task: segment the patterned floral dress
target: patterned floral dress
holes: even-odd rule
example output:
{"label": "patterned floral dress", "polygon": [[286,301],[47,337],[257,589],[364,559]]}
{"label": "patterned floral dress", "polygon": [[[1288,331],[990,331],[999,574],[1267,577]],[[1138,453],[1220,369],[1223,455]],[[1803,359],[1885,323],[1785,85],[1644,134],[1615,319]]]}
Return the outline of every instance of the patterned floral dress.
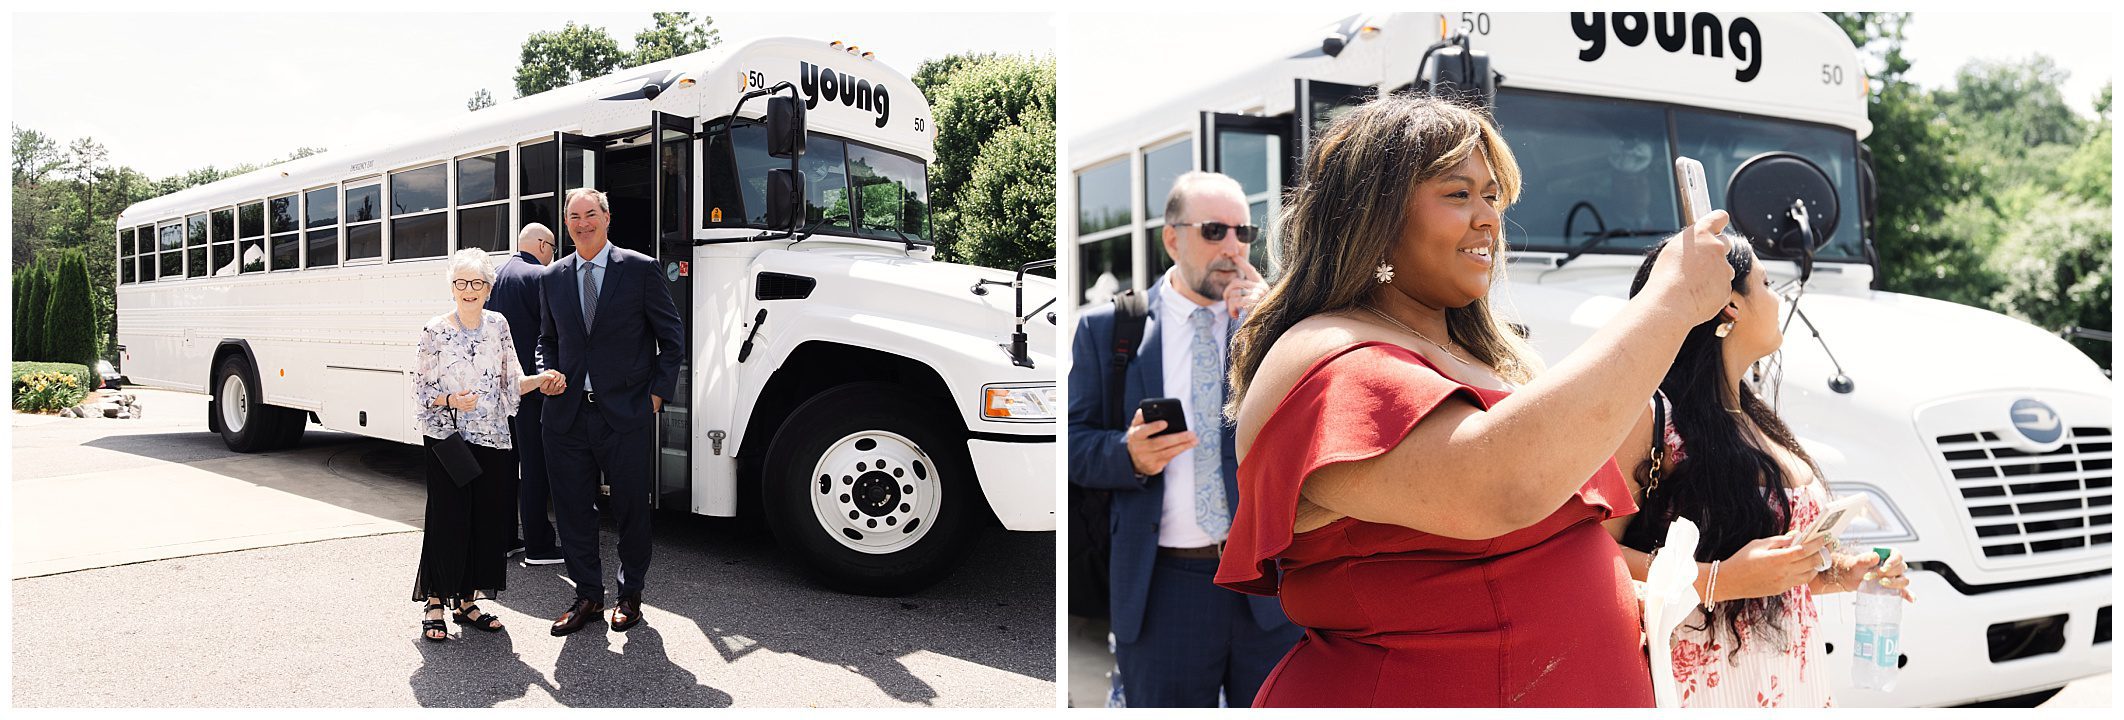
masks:
{"label": "patterned floral dress", "polygon": [[[1781,637],[1755,637],[1744,625],[1739,633],[1740,652],[1733,654],[1729,634],[1714,634],[1700,606],[1671,633],[1671,649],[1680,704],[1684,707],[1829,707],[1834,705],[1827,678],[1823,674],[1825,651],[1815,637],[1820,625],[1817,605],[1810,589],[1805,584],[1785,591]],[[1815,521],[1827,501],[1820,481],[1812,480],[1802,487],[1785,488],[1792,510],[1791,527],[1803,527]],[[1685,456],[1670,419],[1665,435],[1670,462],[1678,462]]]}
{"label": "patterned floral dress", "polygon": [[[461,429],[469,442],[494,449],[512,449],[510,422],[521,402],[517,387],[519,366],[508,322],[500,313],[484,309],[479,327],[468,330],[460,327],[455,311],[436,316],[425,325],[417,344],[414,390],[416,420],[424,436],[439,439]],[[474,410],[454,412],[449,409],[432,405],[436,397],[472,390],[479,400]]]}

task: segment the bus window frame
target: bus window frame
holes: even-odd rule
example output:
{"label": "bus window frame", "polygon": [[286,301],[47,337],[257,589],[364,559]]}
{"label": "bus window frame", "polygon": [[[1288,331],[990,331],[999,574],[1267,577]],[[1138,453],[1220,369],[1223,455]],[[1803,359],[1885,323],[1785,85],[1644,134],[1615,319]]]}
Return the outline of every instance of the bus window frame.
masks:
{"label": "bus window frame", "polygon": [[[1071,215],[1072,232],[1075,236],[1075,251],[1081,256],[1085,246],[1104,243],[1119,237],[1127,237],[1130,248],[1126,279],[1128,286],[1117,288],[1117,292],[1131,289],[1138,275],[1134,248],[1141,243],[1136,239],[1140,222],[1135,206],[1135,197],[1139,195],[1136,166],[1137,161],[1132,154],[1115,156],[1073,171],[1070,179],[1075,183],[1073,196],[1076,204]],[[1094,171],[1111,169],[1119,165],[1122,179],[1129,184],[1125,197],[1129,199],[1129,218],[1118,224],[1087,234],[1079,232],[1083,211],[1081,187],[1084,175]],[[1072,262],[1073,282],[1080,301],[1087,290],[1083,262]]]}
{"label": "bus window frame", "polygon": [[[1662,111],[1667,149],[1663,162],[1669,167],[1680,152],[1679,129],[1677,109],[1728,115],[1752,121],[1783,123],[1826,129],[1851,137],[1853,153],[1851,160],[1855,171],[1860,161],[1857,147],[1861,143],[1855,130],[1840,125],[1694,105],[1629,98],[1622,98],[1557,91],[1505,86],[1498,87],[1499,96],[1508,93],[1581,101],[1648,106]],[[1516,246],[1512,251],[1550,253],[1571,252],[1567,245],[1523,246],[1517,239],[1507,236],[1508,244]],[[1584,254],[1627,255],[1643,255],[1646,249],[1603,245],[1586,250]],[[1870,264],[1863,256],[1825,255],[1817,258],[1818,262],[1846,264]],[[1681,225],[1679,194],[1673,198],[1673,221],[1678,231]],[[1860,226],[1860,247],[1871,243]],[[1724,197],[1712,198],[1715,206],[1724,205]],[[1499,130],[1509,139],[1510,132],[1500,124]],[[1510,218],[1509,208],[1504,215]],[[1856,212],[1855,208],[1845,212]]]}
{"label": "bus window frame", "polygon": [[[159,271],[155,264],[154,258],[159,257],[159,252],[148,252],[144,253],[140,251],[140,244],[145,241],[153,248],[155,226],[154,222],[136,226],[135,247],[134,259],[136,264],[136,284],[144,282],[155,282],[147,279],[147,270],[152,267]],[[148,239],[144,241],[139,238],[139,231],[146,231]]]}
{"label": "bus window frame", "polygon": [[[843,188],[851,196],[849,225],[845,232],[838,228],[823,226],[806,234],[867,241],[901,243],[897,237],[882,238],[862,235],[859,228],[860,199],[853,183],[853,173],[848,169],[847,146],[852,145],[881,152],[913,162],[923,170],[924,195],[932,199],[925,202],[924,224],[933,236],[935,232],[933,207],[934,195],[931,188],[930,163],[913,154],[821,131],[808,131],[806,141],[823,140],[841,143]],[[727,116],[704,123],[695,141],[696,147],[695,184],[697,228],[705,230],[728,229],[770,230],[768,225],[737,221],[712,222],[707,212],[709,178],[706,162],[716,160],[731,166],[735,166],[735,142],[731,142],[727,158],[709,158],[709,143],[716,133],[731,133],[735,128],[764,126],[764,120]],[[716,243],[751,241],[750,236],[709,240],[705,242]],[[915,239],[916,245],[936,247],[938,243],[934,237]],[[813,188],[806,187],[807,202]],[[742,219],[745,210],[741,207],[739,214]]]}
{"label": "bus window frame", "polygon": [[[157,282],[169,282],[186,280],[183,264],[183,215],[154,222],[158,264]],[[177,248],[173,250],[163,248],[161,240],[165,227],[178,227],[178,239]],[[176,254],[178,267],[176,273],[166,273],[161,270],[161,257]]]}
{"label": "bus window frame", "polygon": [[[506,144],[473,151],[452,157],[448,162],[450,218],[447,230],[449,234],[449,251],[453,254],[464,247],[461,234],[462,223],[460,219],[462,211],[508,204],[502,220],[503,238],[499,249],[481,249],[491,255],[513,252],[514,238],[511,228],[521,229],[515,220],[519,210],[513,205],[516,201],[516,187],[519,181],[517,164],[516,144]],[[467,205],[460,205],[461,171],[459,163],[465,160],[496,154],[508,153],[506,166],[501,172],[503,181],[507,186],[498,193],[498,198]]]}
{"label": "bus window frame", "polygon": [[[303,189],[298,194],[302,197],[301,210],[298,223],[301,247],[301,268],[305,270],[337,268],[344,264],[344,234],[341,230],[344,225],[344,204],[340,184],[334,183]],[[313,264],[310,254],[311,233],[320,231],[323,226],[311,227],[309,215],[312,193],[331,190],[335,204],[334,220],[329,225],[334,234],[335,252],[332,263],[328,265]]]}
{"label": "bus window frame", "polygon": [[[302,257],[303,244],[302,219],[303,215],[301,204],[303,193],[298,190],[284,195],[268,195],[265,201],[265,215],[264,220],[266,233],[264,246],[266,265],[265,272],[269,274],[281,272],[298,271],[303,268]],[[281,199],[289,199],[293,208],[291,212],[294,229],[287,232],[274,232],[272,202]],[[296,252],[296,256],[291,266],[283,267],[274,262],[274,242],[278,237],[293,234]]]}
{"label": "bus window frame", "polygon": [[[384,191],[387,184],[385,176],[379,172],[343,181],[339,185],[341,261],[339,267],[350,267],[383,264],[385,260],[388,229],[388,212],[384,197]],[[353,190],[363,189],[372,185],[378,187],[378,219],[358,222],[348,222],[348,193]],[[378,236],[379,242],[377,255],[373,257],[349,258],[348,238],[353,227],[379,224]]]}
{"label": "bus window frame", "polygon": [[[236,203],[237,213],[237,224],[236,228],[238,275],[250,274],[267,272],[270,268],[270,222],[267,216],[269,210],[267,198],[260,198],[254,200]],[[245,269],[246,264],[243,259],[245,241],[256,239],[263,255],[261,268],[254,270]],[[260,235],[244,235],[243,207],[252,205],[258,206]]]}
{"label": "bus window frame", "polygon": [[135,243],[136,228],[129,226],[121,228],[116,228],[114,240],[118,246],[116,256],[116,272],[120,285],[133,284],[138,276],[132,253],[136,250]]}
{"label": "bus window frame", "polygon": [[[221,266],[215,262],[218,255],[217,250],[226,246],[233,257],[236,254],[238,226],[237,206],[233,204],[208,210],[210,233],[209,231],[210,242],[208,256],[209,269],[206,278],[227,277],[238,273],[222,276],[214,271]],[[223,212],[229,213],[229,237],[222,238],[214,225],[214,216]],[[240,261],[236,264],[240,272]]]}
{"label": "bus window frame", "polygon": [[[514,143],[510,148],[512,152],[511,168],[511,225],[519,234],[528,222],[537,222],[556,235],[556,251],[562,233],[559,217],[561,190],[559,186],[559,169],[563,161],[561,145],[550,132],[543,135]],[[530,194],[524,193],[524,161],[526,149],[548,144],[552,146],[543,150],[552,152],[555,190]],[[533,218],[524,217],[524,202],[552,198],[556,210],[555,217]],[[514,240],[512,235],[512,252]]]}
{"label": "bus window frame", "polygon": [[[385,237],[384,258],[386,263],[417,262],[447,257],[453,250],[455,243],[453,203],[455,194],[454,173],[451,168],[453,161],[447,158],[405,166],[382,173],[384,179]],[[391,176],[425,169],[442,166],[445,183],[443,204],[439,207],[399,215],[392,212],[395,195],[391,187]],[[437,213],[445,213],[445,226],[444,249],[440,255],[405,258],[395,257],[395,222],[401,219],[420,217]]]}
{"label": "bus window frame", "polygon": [[[211,263],[211,246],[208,228],[210,227],[210,215],[206,210],[195,213],[187,213],[183,218],[185,229],[184,234],[185,268],[184,279],[191,279],[208,277]],[[199,251],[201,267],[196,268],[197,274],[192,266],[192,253],[195,249]],[[195,220],[199,230],[197,238],[193,237]]]}

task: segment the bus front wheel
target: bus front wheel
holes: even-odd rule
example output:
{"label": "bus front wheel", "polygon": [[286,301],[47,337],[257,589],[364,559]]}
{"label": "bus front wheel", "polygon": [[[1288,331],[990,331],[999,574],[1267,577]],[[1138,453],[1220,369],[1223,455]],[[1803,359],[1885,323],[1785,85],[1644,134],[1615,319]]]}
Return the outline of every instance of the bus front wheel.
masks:
{"label": "bus front wheel", "polygon": [[762,480],[768,522],[779,542],[799,555],[814,574],[835,590],[866,595],[902,595],[918,591],[948,576],[966,549],[969,533],[978,527],[979,501],[964,440],[949,430],[951,415],[901,388],[881,383],[854,383],[827,390],[799,406],[782,425],[770,445]]}
{"label": "bus front wheel", "polygon": [[231,355],[223,360],[216,370],[209,424],[221,434],[227,446],[233,451],[246,453],[266,451],[290,445],[300,438],[301,426],[297,425],[290,431],[290,416],[296,412],[263,403],[255,374],[247,360],[240,355]]}

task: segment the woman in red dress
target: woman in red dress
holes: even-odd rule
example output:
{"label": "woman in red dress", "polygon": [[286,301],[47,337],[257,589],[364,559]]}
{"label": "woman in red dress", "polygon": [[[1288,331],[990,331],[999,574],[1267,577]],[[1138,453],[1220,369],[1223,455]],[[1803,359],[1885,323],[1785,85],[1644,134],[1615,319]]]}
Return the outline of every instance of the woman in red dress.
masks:
{"label": "woman in red dress", "polygon": [[1502,209],[1518,194],[1519,172],[1498,131],[1480,113],[1433,98],[1387,97],[1354,109],[1330,125],[1308,154],[1305,178],[1283,215],[1284,274],[1235,337],[1231,380],[1239,450],[1239,500],[1216,582],[1242,592],[1280,595],[1288,616],[1308,631],[1259,690],[1256,706],[1650,706],[1653,701],[1635,597],[1618,547],[1599,523],[1635,511],[1612,457],[1690,328],[1720,312],[1731,278],[1716,212],[1668,243],[1647,287],[1566,361],[1536,377],[1538,359],[1484,300],[1501,275]]}

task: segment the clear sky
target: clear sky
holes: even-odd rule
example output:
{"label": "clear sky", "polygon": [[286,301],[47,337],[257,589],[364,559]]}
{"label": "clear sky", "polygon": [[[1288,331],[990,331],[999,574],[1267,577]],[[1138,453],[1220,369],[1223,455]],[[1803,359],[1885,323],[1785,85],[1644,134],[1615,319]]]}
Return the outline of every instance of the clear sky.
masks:
{"label": "clear sky", "polygon": [[[275,161],[300,146],[349,147],[466,111],[465,101],[483,87],[501,101],[514,97],[513,75],[522,41],[532,32],[559,29],[568,21],[605,28],[624,49],[631,48],[634,33],[653,24],[648,12],[598,13],[541,12],[348,14],[243,12],[239,13],[16,14],[12,26],[12,123],[54,136],[63,142],[90,136],[108,148],[111,159],[156,178],[203,166]],[[715,13],[711,14],[725,44],[778,34],[847,40],[877,53],[876,59],[910,75],[926,59],[968,50],[1042,54],[1054,52],[1055,23],[1051,15],[1016,13]]]}
{"label": "clear sky", "polygon": [[[1325,9],[1307,13],[1152,15],[1071,14],[1063,17],[1062,66],[1059,91],[1065,142],[1074,134],[1114,121],[1167,96],[1178,78],[1222,79],[1292,51],[1315,37],[1315,31],[1353,13],[1347,10]],[[2013,59],[2043,52],[2072,74],[2063,89],[2064,98],[2085,115],[2091,116],[2093,95],[2112,77],[2113,20],[2106,14],[1916,12],[1906,30],[1905,54],[1914,62],[1908,77],[1922,86],[1936,88],[1951,85],[1956,70],[1971,59]]]}

